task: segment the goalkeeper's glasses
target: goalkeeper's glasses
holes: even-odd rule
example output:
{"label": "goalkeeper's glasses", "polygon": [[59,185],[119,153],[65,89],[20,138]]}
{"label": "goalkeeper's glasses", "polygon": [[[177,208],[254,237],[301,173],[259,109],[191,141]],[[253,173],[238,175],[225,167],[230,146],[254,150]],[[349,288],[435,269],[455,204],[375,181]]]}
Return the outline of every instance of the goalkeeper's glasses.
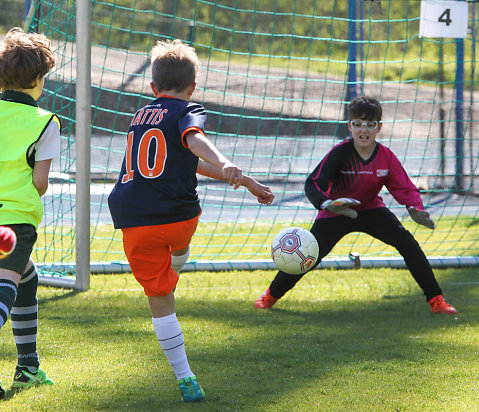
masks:
{"label": "goalkeeper's glasses", "polygon": [[352,128],[356,130],[361,130],[364,126],[367,130],[372,131],[376,130],[378,128],[379,122],[377,121],[360,121],[354,120],[350,122]]}

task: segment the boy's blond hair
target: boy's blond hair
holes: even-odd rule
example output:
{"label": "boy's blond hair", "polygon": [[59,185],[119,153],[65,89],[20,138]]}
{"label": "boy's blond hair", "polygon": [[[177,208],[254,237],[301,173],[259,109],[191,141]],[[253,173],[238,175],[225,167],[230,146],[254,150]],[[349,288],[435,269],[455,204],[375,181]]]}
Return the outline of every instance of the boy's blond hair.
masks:
{"label": "boy's blond hair", "polygon": [[152,63],[152,76],[153,82],[159,91],[173,90],[179,92],[183,91],[196,81],[196,77],[199,66],[199,60],[194,49],[177,39],[172,41],[158,41],[153,49],[151,53]]}
{"label": "boy's blond hair", "polygon": [[25,33],[21,28],[15,27],[8,31],[4,39],[0,44],[0,90],[13,89],[32,89],[35,85],[36,80],[43,78],[55,65],[55,56],[50,46],[50,42],[44,34],[30,33]]}

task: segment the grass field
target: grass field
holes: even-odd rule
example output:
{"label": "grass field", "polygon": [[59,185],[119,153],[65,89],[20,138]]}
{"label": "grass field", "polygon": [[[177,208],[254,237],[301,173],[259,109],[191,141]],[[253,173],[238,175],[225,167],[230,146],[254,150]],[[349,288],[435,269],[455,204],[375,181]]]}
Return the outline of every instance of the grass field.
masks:
{"label": "grass field", "polygon": [[[275,235],[290,224],[282,222],[242,222],[232,223],[200,222],[193,239],[190,260],[233,260],[270,259],[270,245]],[[435,219],[436,229],[432,231],[416,224],[409,218],[403,221],[404,226],[415,236],[427,256],[473,256],[479,254],[478,232],[479,228],[479,220],[474,216],[464,216],[445,216]],[[74,227],[43,227],[39,232],[39,237],[34,257],[36,262],[75,262]],[[113,229],[112,225],[100,224],[92,227],[91,260],[95,262],[105,262],[126,261],[121,241],[121,231]],[[357,252],[366,257],[382,257],[399,256],[396,250],[365,234],[354,233],[343,238],[327,257],[346,257],[352,251]],[[292,224],[310,229],[311,223],[297,222]]]}
{"label": "grass field", "polygon": [[90,290],[82,293],[43,287],[39,289],[40,309],[39,350],[44,368],[56,383],[55,387],[40,387],[14,394],[9,390],[17,357],[9,322],[0,331],[0,377],[7,391],[7,398],[0,402],[1,411],[266,411],[474,411],[479,409],[479,313],[478,309],[479,287],[478,268],[437,270],[437,275],[447,299],[460,311],[456,317],[432,315],[420,291],[407,271],[390,269],[326,270],[311,272],[271,310],[261,311],[253,309],[253,302],[269,283],[275,273],[262,271],[217,273],[197,272],[182,275],[177,290],[177,313],[184,333],[191,366],[206,390],[207,399],[203,404],[188,405],[181,402],[175,379],[155,338],[145,297],[131,275],[93,275]]}

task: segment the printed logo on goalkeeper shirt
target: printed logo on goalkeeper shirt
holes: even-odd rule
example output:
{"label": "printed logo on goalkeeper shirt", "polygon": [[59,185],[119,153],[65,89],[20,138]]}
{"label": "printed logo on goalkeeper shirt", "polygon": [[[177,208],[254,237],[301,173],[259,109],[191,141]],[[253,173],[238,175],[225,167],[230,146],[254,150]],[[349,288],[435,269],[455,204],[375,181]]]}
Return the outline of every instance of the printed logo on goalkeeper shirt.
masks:
{"label": "printed logo on goalkeeper shirt", "polygon": [[388,175],[389,170],[387,169],[377,169],[377,177],[384,177]]}
{"label": "printed logo on goalkeeper shirt", "polygon": [[360,174],[372,175],[374,174],[373,171],[369,170],[352,170],[354,171],[348,170],[343,170],[339,172],[343,174],[359,175],[357,174],[362,175]]}

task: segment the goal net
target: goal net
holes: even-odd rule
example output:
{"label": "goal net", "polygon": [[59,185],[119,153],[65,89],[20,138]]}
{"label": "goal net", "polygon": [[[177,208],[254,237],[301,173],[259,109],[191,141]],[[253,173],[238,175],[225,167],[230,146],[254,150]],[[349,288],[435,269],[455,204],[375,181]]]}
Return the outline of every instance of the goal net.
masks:
{"label": "goal net", "polygon": [[[91,7],[91,163],[91,245],[76,245],[91,249],[92,271],[108,272],[129,270],[121,245],[121,233],[113,230],[106,200],[117,177],[124,154],[128,126],[135,111],[152,99],[149,52],[157,40],[179,38],[193,46],[202,60],[194,100],[204,105],[208,113],[206,133],[218,148],[247,173],[270,186],[276,195],[273,206],[261,206],[244,190],[233,191],[228,185],[199,177],[198,189],[203,213],[191,246],[191,255],[185,270],[209,269],[214,270],[272,268],[269,247],[274,236],[285,227],[295,225],[310,228],[316,212],[303,193],[304,180],[331,147],[347,137],[346,104],[357,94],[375,95],[383,105],[383,127],[378,140],[393,150],[422,193],[423,201],[438,225],[434,232],[413,223],[406,212],[387,192],[381,194],[388,205],[420,242],[427,256],[436,264],[479,264],[479,112],[479,78],[476,72],[478,4],[468,1],[467,38],[426,38],[419,35],[421,2],[416,0],[390,1],[332,0],[317,2],[290,0],[261,1],[257,0],[185,1],[128,0],[106,1],[92,0]],[[76,1],[34,1],[28,19],[28,29],[45,33],[53,42],[58,60],[56,68],[48,77],[40,105],[60,115],[63,124],[60,160],[54,160],[51,185],[44,199],[45,213],[35,258],[45,272],[64,277],[75,273],[75,223],[77,165],[75,116],[76,102],[76,37]],[[322,264],[337,267],[352,265],[351,252],[365,263],[391,265],[402,262],[395,250],[363,234],[351,234],[344,238]]]}

